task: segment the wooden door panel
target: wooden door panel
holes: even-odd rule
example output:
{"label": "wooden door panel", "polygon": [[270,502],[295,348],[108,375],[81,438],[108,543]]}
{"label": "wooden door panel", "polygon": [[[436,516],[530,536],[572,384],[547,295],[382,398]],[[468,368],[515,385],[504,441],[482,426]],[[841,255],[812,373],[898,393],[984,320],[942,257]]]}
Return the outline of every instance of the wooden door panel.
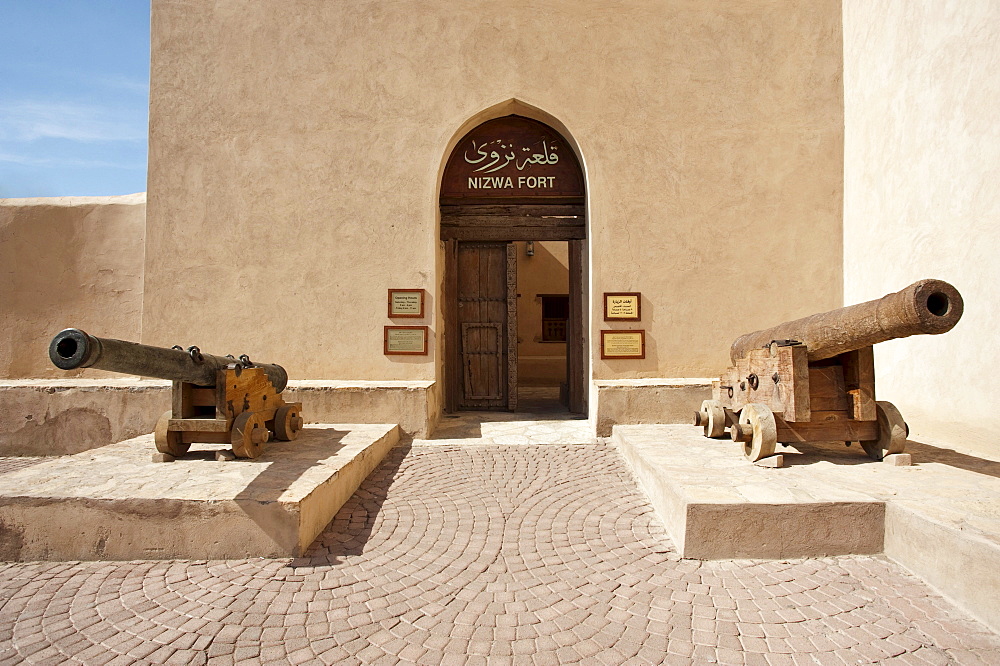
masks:
{"label": "wooden door panel", "polygon": [[510,313],[509,258],[511,254],[507,242],[461,242],[457,248],[457,280],[456,291],[459,344],[458,360],[460,364],[461,392],[457,400],[459,409],[510,409],[509,393],[517,384],[509,375],[511,352],[509,334]]}
{"label": "wooden door panel", "polygon": [[502,380],[501,352],[503,333],[500,323],[471,323],[467,322],[462,324],[462,342],[465,398],[469,400],[478,400],[499,401],[504,397],[501,392]]}

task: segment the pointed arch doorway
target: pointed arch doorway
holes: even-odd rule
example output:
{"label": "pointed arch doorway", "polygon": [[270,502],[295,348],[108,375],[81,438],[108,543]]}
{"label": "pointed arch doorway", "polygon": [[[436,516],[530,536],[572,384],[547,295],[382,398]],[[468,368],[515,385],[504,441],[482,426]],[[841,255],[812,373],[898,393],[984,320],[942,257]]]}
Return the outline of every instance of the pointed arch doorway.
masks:
{"label": "pointed arch doorway", "polygon": [[[559,132],[542,122],[511,114],[482,123],[458,141],[445,166],[440,195],[441,237],[445,244],[445,410],[518,410],[521,375],[519,371],[519,349],[528,337],[530,343],[559,342],[545,339],[546,334],[565,341],[562,369],[549,367],[562,374],[560,397],[570,412],[586,414],[585,366],[586,362],[585,293],[586,231],[585,178],[573,148]],[[565,294],[520,293],[518,269],[525,257],[534,257],[536,248],[565,260]],[[539,336],[526,335],[518,320],[529,300],[540,307],[542,327]]]}

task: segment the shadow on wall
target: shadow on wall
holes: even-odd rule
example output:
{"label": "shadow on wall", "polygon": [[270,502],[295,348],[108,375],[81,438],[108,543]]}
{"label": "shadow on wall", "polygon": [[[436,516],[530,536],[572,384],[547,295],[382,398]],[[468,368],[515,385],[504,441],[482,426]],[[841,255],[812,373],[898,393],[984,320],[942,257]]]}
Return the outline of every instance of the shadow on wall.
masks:
{"label": "shadow on wall", "polygon": [[53,419],[26,419],[23,427],[4,436],[0,446],[0,455],[9,456],[47,456],[70,455],[111,443],[113,439],[112,427],[108,416],[93,409],[81,408],[73,408],[57,414]]}

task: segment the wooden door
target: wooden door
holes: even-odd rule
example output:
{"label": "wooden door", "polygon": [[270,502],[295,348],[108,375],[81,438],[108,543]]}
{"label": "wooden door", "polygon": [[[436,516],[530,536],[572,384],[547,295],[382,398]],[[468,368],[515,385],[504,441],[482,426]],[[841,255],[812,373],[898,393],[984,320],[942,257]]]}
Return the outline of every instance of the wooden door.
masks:
{"label": "wooden door", "polygon": [[584,293],[586,258],[586,246],[584,240],[570,240],[569,245],[569,314],[567,329],[567,360],[568,408],[570,412],[587,414],[587,396],[585,390],[585,379],[587,352],[587,345],[585,329]]}
{"label": "wooden door", "polygon": [[453,380],[452,395],[457,409],[486,410],[515,410],[517,403],[517,374],[516,263],[515,244],[506,242],[456,242],[453,258],[454,324],[450,328],[453,336],[451,360],[454,370],[450,375]]}

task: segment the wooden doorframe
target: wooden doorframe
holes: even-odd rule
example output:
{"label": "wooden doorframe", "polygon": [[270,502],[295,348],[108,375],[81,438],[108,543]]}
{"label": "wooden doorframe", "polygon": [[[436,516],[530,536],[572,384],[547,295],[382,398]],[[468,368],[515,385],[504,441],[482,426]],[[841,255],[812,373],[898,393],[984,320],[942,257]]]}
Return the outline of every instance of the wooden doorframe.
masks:
{"label": "wooden doorframe", "polygon": [[459,325],[457,313],[458,293],[458,240],[445,240],[445,270],[443,311],[445,324],[444,348],[445,410],[449,412],[458,412],[458,389],[461,378],[461,364],[459,356]]}
{"label": "wooden doorframe", "polygon": [[587,414],[586,372],[587,368],[587,341],[589,302],[586,286],[587,264],[587,240],[569,240],[569,319],[567,327],[567,374],[568,408],[571,413]]}
{"label": "wooden doorframe", "polygon": [[[568,241],[570,313],[567,329],[567,375],[569,412],[587,415],[588,394],[586,381],[588,338],[587,340],[589,303],[586,281],[587,269],[587,242],[585,237],[565,238],[565,227],[555,229],[551,226],[528,227],[522,224],[520,228],[525,233],[519,233],[519,228],[508,228],[504,238],[498,238],[498,225],[483,225],[488,231],[481,236],[466,230],[458,234],[447,234],[442,226],[442,237],[445,247],[445,268],[443,314],[445,323],[444,350],[444,387],[445,411],[455,413],[458,409],[462,367],[458,342],[460,335],[457,312],[458,294],[458,246],[461,241],[499,241],[512,242],[530,240]],[[516,389],[516,369],[515,384],[510,390]],[[513,335],[516,342],[516,330]]]}

